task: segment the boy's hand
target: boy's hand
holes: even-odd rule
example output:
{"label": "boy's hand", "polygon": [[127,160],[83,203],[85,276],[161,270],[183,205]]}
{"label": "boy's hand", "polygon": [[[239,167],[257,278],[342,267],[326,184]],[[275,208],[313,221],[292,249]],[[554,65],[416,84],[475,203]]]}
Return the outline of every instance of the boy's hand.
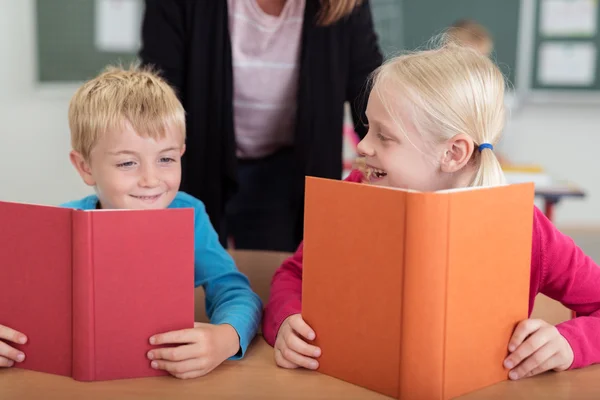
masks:
{"label": "boy's hand", "polygon": [[573,350],[566,339],[560,334],[556,327],[538,319],[527,319],[518,324],[513,334],[508,347],[511,353],[504,362],[505,367],[510,369],[509,378],[514,380],[539,374],[548,370],[563,371],[570,367],[574,358]]}
{"label": "boy's hand", "polygon": [[314,359],[318,357],[322,354],[320,348],[309,344],[304,341],[302,337],[312,341],[315,337],[315,333],[302,318],[300,314],[294,314],[285,319],[281,325],[277,335],[274,347],[275,355],[275,361],[278,366],[291,369],[301,367],[314,370],[318,368],[318,361]]}
{"label": "boy's hand", "polygon": [[173,344],[180,344],[176,347],[159,348],[149,351],[147,355],[151,362],[152,368],[165,370],[175,377],[182,379],[188,379],[206,375],[223,362],[237,353],[240,348],[239,336],[233,327],[227,324],[217,325],[196,322],[194,328],[175,331],[155,335],[149,339],[152,345]]}
{"label": "boy's hand", "polygon": [[6,341],[15,343],[24,344],[27,342],[27,337],[23,334],[6,326],[0,325],[0,367],[9,367],[13,366],[15,362],[20,362],[24,361],[25,357],[24,353],[8,345]]}

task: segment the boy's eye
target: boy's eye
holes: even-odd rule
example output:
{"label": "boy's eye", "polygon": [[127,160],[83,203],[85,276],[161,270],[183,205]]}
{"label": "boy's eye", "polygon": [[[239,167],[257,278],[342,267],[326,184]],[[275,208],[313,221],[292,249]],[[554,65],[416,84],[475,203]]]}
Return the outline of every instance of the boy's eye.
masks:
{"label": "boy's eye", "polygon": [[175,162],[175,159],[170,157],[162,157],[160,160],[161,163],[170,163]]}
{"label": "boy's eye", "polygon": [[134,166],[136,164],[132,161],[128,161],[126,162],[125,162],[117,164],[117,167],[121,168],[125,168]]}

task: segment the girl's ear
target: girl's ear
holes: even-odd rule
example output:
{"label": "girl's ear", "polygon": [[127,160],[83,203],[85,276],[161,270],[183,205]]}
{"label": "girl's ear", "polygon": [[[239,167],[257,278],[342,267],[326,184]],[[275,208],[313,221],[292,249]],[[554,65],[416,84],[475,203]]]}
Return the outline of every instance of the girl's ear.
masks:
{"label": "girl's ear", "polygon": [[461,170],[470,160],[474,150],[474,143],[470,136],[465,134],[456,135],[446,142],[446,147],[441,160],[440,165],[443,172],[452,173]]}

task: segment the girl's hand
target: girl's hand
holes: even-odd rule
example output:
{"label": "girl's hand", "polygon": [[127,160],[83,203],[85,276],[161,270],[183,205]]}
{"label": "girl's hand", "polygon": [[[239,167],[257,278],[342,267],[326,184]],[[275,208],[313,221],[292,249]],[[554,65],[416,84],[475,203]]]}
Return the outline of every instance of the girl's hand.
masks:
{"label": "girl's hand", "polygon": [[315,359],[321,355],[321,351],[318,347],[308,344],[303,338],[310,340],[315,339],[315,333],[302,318],[300,314],[294,314],[284,320],[278,332],[274,346],[275,352],[275,361],[278,366],[291,369],[301,367],[314,370],[318,368],[318,361]]}
{"label": "girl's hand", "polygon": [[574,357],[573,351],[567,340],[561,335],[556,327],[538,319],[528,319],[521,322],[516,328],[509,343],[508,349],[512,353],[504,360],[504,366],[510,369],[509,378],[513,380],[533,376],[549,370],[560,371],[567,370],[572,364]]}

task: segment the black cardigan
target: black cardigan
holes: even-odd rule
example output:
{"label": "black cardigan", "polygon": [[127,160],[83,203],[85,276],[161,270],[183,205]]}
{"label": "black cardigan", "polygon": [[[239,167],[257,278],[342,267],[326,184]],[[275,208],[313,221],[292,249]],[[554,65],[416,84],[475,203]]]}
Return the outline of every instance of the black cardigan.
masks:
{"label": "black cardigan", "polygon": [[[203,201],[214,227],[219,230],[226,202],[236,189],[236,164],[232,98],[233,88],[232,60],[226,0],[146,0],[142,31],[142,46],[140,57],[143,64],[155,66],[176,90],[186,111],[187,138],[183,166],[181,189]],[[298,160],[298,189],[303,193],[304,175],[340,179],[342,171],[342,137],[344,102],[351,101],[355,128],[361,137],[365,135],[366,82],[370,73],[381,64],[382,59],[373,25],[369,2],[365,1],[348,17],[328,27],[317,26],[316,21],[320,0],[306,0],[302,37],[294,149]]]}

